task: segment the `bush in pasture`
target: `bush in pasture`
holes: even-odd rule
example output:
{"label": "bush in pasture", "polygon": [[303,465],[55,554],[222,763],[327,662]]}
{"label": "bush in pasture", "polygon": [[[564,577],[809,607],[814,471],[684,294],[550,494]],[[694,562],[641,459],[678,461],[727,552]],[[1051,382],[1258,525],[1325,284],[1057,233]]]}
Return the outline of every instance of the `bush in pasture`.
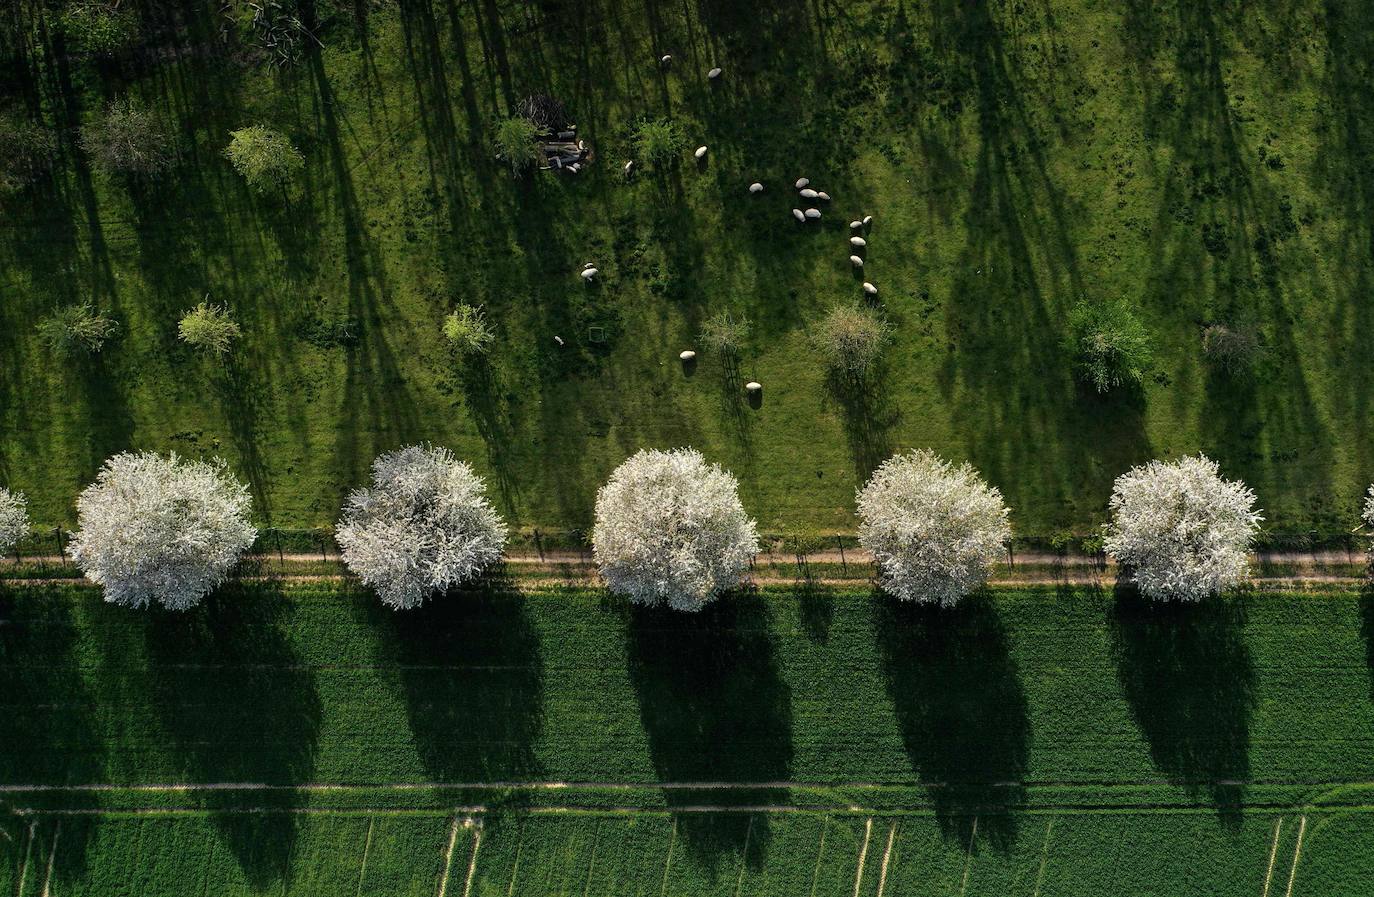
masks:
{"label": "bush in pasture", "polygon": [[495,129],[493,139],[496,157],[508,164],[514,174],[519,174],[535,166],[539,159],[539,150],[536,142],[537,128],[530,120],[522,116],[512,116],[499,122]]}
{"label": "bush in pasture", "polygon": [[1255,494],[1241,482],[1222,480],[1217,463],[1201,455],[1172,462],[1152,461],[1131,470],[1117,478],[1110,503],[1112,519],[1104,528],[1104,549],[1128,569],[1143,593],[1152,599],[1197,601],[1240,582],[1247,569],[1249,549],[1263,518],[1254,508]]}
{"label": "bush in pasture", "polygon": [[1202,335],[1203,352],[1208,361],[1227,374],[1243,374],[1253,368],[1262,350],[1259,331],[1254,325],[1244,324],[1237,325],[1213,324],[1204,329]]}
{"label": "bush in pasture", "polygon": [[486,322],[481,309],[467,304],[460,304],[445,320],[442,328],[443,336],[455,353],[461,356],[484,355],[494,338],[494,334]]}
{"label": "bush in pasture", "polygon": [[27,536],[30,530],[27,512],[27,503],[23,494],[15,492],[0,486],[0,555],[8,554],[21,540]]}
{"label": "bush in pasture", "polygon": [[40,337],[58,358],[68,358],[81,354],[95,354],[100,352],[106,342],[118,332],[118,324],[111,318],[99,312],[91,302],[63,307],[39,323],[38,328]]}
{"label": "bush in pasture", "polygon": [[656,166],[669,164],[679,156],[686,148],[686,140],[674,122],[662,118],[643,121],[633,134],[632,141],[636,157]]}
{"label": "bush in pasture", "polygon": [[1153,362],[1149,337],[1144,325],[1123,301],[1116,300],[1100,303],[1080,302],[1069,314],[1068,348],[1073,353],[1078,376],[1100,393],[1140,384]]}
{"label": "bush in pasture", "polygon": [[882,464],[858,494],[859,543],[873,553],[883,589],[901,599],[952,605],[985,582],[990,565],[1002,557],[1011,534],[1007,509],[998,490],[988,485],[968,463],[955,467],[928,450],[894,456]]}
{"label": "bush in pasture", "polygon": [[412,446],[379,456],[372,466],[372,486],[351,492],[336,533],[345,563],[365,584],[377,590],[383,603],[397,610],[418,607],[426,597],[475,578],[501,559],[507,528],[487,500],[484,481],[446,449],[430,446]]}
{"label": "bush in pasture", "polygon": [[727,589],[737,585],[759,547],[755,523],[744,514],[735,478],[716,465],[707,463],[699,452],[686,448],[669,451],[642,450],[621,464],[597,494],[592,540],[595,559],[611,590],[645,606],[665,605],[678,610],[697,611]]}
{"label": "bush in pasture", "polygon": [[172,167],[176,159],[175,136],[167,122],[158,114],[129,98],[113,101],[105,110],[86,123],[81,130],[80,144],[96,166],[107,173],[154,179]]}
{"label": "bush in pasture", "polygon": [[17,113],[0,115],[0,196],[16,194],[32,185],[51,169],[56,146],[52,131]]}
{"label": "bush in pasture", "polygon": [[105,601],[137,608],[155,602],[175,611],[190,608],[224,580],[257,535],[249,520],[250,500],[247,488],[229,475],[222,461],[193,461],[149,453],[123,453],[108,459],[94,483],[83,491],[77,501],[78,528],[68,551],[86,576],[104,589]]}
{"label": "bush in pasture", "polygon": [[223,154],[254,190],[261,192],[284,189],[304,168],[304,158],[282,133],[259,125],[254,125],[231,132],[229,144]]}
{"label": "bush in pasture", "polygon": [[701,327],[699,338],[703,344],[724,356],[737,357],[742,353],[748,341],[752,323],[744,316],[736,317],[728,311],[720,311],[706,320]]}
{"label": "bush in pasture", "polygon": [[874,312],[864,307],[851,304],[842,304],[834,307],[819,321],[813,332],[813,342],[833,371],[857,377],[862,376],[874,362],[890,339],[891,327]]}
{"label": "bush in pasture", "polygon": [[111,56],[133,45],[139,38],[139,22],[131,8],[121,9],[118,0],[107,2],[100,0],[72,0],[57,18],[58,25],[73,49],[82,53],[99,56]]}
{"label": "bush in pasture", "polygon": [[233,342],[241,336],[241,328],[233,319],[227,307],[204,301],[181,318],[178,330],[179,338],[192,347],[222,356],[232,349]]}

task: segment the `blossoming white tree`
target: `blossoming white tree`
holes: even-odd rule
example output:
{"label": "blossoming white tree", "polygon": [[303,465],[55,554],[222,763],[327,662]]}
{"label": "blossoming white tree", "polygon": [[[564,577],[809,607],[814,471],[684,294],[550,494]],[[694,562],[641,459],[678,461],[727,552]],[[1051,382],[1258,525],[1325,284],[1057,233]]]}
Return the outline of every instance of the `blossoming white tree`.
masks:
{"label": "blossoming white tree", "polygon": [[1113,520],[1104,527],[1104,549],[1130,570],[1141,591],[1150,598],[1168,600],[1200,600],[1239,582],[1246,573],[1249,548],[1263,518],[1254,508],[1255,494],[1240,481],[1227,481],[1221,478],[1218,465],[1203,454],[1171,462],[1153,461],[1132,469],[1116,479],[1110,506]]}
{"label": "blossoming white tree", "polygon": [[250,500],[247,488],[231,476],[222,461],[202,462],[145,452],[120,454],[108,459],[94,483],[84,490],[77,500],[78,528],[68,550],[87,577],[104,588],[105,601],[138,608],[154,601],[174,610],[191,608],[223,580],[257,535],[249,520]]}
{"label": "blossoming white tree", "polygon": [[384,604],[396,609],[416,608],[429,595],[474,578],[501,558],[507,529],[486,498],[484,481],[444,447],[409,446],[374,459],[372,486],[351,492],[335,535],[346,564],[367,585],[377,590]]}
{"label": "blossoming white tree", "polygon": [[872,552],[880,573],[881,588],[901,599],[952,605],[986,581],[989,566],[1001,557],[1011,533],[1007,510],[1000,492],[986,483],[968,463],[955,467],[928,450],[919,450],[887,459],[857,495],[860,544]]}
{"label": "blossoming white tree", "polygon": [[[1369,488],[1366,495],[1366,501],[1362,516],[1365,523],[1374,528],[1374,483]],[[1374,551],[1374,543],[1371,543],[1371,551]]]}
{"label": "blossoming white tree", "polygon": [[747,517],[739,499],[736,479],[691,448],[668,451],[642,450],[621,464],[598,492],[592,538],[595,559],[610,589],[644,605],[666,604],[676,610],[697,611],[723,591],[737,585],[759,547],[755,522]]}
{"label": "blossoming white tree", "polygon": [[8,554],[20,540],[28,534],[29,530],[26,500],[22,493],[16,493],[0,486],[0,556]]}

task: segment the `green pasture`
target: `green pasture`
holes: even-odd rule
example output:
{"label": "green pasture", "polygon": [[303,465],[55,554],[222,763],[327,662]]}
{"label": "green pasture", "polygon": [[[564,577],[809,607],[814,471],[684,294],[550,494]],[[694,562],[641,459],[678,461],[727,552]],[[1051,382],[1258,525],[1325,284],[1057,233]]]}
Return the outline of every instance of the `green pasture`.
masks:
{"label": "green pasture", "polygon": [[[448,444],[490,477],[502,509],[522,526],[586,528],[597,484],[636,448],[693,444],[739,476],[745,503],[766,531],[805,535],[851,529],[852,490],[890,450],[923,445],[976,464],[1007,496],[1022,534],[1086,531],[1100,521],[1113,477],[1142,459],[1205,450],[1254,486],[1274,531],[1346,534],[1372,475],[1368,319],[1374,239],[1370,7],[1362,2],[1004,2],[702,3],[320,2],[322,49],[288,70],[248,63],[218,42],[218,3],[186,3],[146,24],[150,50],[98,63],[44,45],[24,50],[0,84],[0,103],[34,110],[60,141],[55,176],[4,205],[0,233],[0,481],[28,492],[39,524],[70,524],[73,498],[108,454],[131,447],[223,456],[251,484],[262,523],[297,529],[329,524],[377,452],[422,439]],[[1075,386],[1061,341],[1066,312],[1080,298],[1125,296],[1153,333],[1157,365],[1139,394],[1099,398]],[[111,97],[128,92],[173,118],[183,138],[183,163],[159,184],[126,184],[92,170],[75,143],[77,128]],[[831,381],[809,346],[808,322],[860,291],[847,259],[848,220],[874,214],[866,268],[896,335],[881,367],[862,383]],[[491,128],[519,98],[536,91],[562,98],[598,157],[583,176],[513,178],[491,157]],[[301,181],[284,196],[252,194],[221,155],[231,129],[259,121],[287,132],[308,160]],[[55,308],[87,298],[119,320],[122,334],[94,359],[52,358],[34,329]],[[227,365],[198,358],[175,338],[177,318],[207,295],[232,307],[245,335]],[[636,120],[668,115],[709,157],[623,178]],[[1204,324],[1249,320],[1261,326],[1265,353],[1252,377],[1212,374],[1199,348]],[[690,377],[675,361],[707,316],[725,308],[754,319],[753,340],[738,366],[706,353]],[[459,301],[482,305],[498,334],[485,365],[457,365],[441,344],[440,320]],[[820,225],[795,226],[790,183],[803,174],[834,196]],[[739,387],[753,377],[765,384],[763,407],[750,408]],[[575,272],[593,260],[605,276],[587,289]],[[726,70],[715,87],[703,75],[714,63]]]}

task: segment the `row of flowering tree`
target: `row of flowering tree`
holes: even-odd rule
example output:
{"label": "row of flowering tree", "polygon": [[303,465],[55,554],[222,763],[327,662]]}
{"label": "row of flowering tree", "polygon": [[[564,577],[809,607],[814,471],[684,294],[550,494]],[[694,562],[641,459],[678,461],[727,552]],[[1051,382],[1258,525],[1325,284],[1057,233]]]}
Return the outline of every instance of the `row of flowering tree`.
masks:
{"label": "row of flowering tree", "polygon": [[[73,560],[114,604],[188,609],[223,581],[255,540],[248,490],[221,463],[145,453],[124,453],[111,458],[77,501],[78,528],[69,547]],[[637,603],[694,611],[741,582],[760,547],[756,525],[743,509],[735,478],[691,448],[640,451],[617,468],[597,495],[592,543],[596,562],[609,588]],[[479,577],[502,558],[508,528],[488,500],[483,479],[445,448],[409,446],[376,458],[370,484],[351,493],[335,532],[345,564],[392,609],[415,608],[431,596]],[[927,450],[890,457],[857,493],[860,544],[873,554],[882,588],[899,599],[951,605],[984,584],[1012,535],[1003,496],[967,463],[955,465]],[[1127,569],[1144,594],[1162,600],[1197,600],[1240,582],[1262,518],[1254,507],[1255,495],[1241,482],[1225,480],[1213,460],[1198,456],[1138,466],[1116,479],[1103,548]],[[0,487],[0,552],[7,552],[29,532],[24,497]],[[1373,486],[1364,516],[1374,526]]]}

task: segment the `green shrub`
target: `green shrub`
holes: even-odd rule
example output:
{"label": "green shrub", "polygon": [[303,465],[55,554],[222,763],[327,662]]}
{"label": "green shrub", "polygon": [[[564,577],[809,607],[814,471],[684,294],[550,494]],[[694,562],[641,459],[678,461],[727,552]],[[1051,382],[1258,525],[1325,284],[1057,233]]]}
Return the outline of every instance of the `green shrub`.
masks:
{"label": "green shrub", "polygon": [[39,335],[54,354],[63,359],[82,353],[93,354],[100,352],[104,345],[118,330],[118,324],[112,319],[98,312],[92,303],[88,302],[82,304],[64,307],[38,324]]}
{"label": "green shrub", "polygon": [[51,168],[56,145],[51,131],[18,114],[0,115],[0,195],[18,193],[35,182]]}
{"label": "green shrub", "polygon": [[75,51],[87,54],[101,56],[113,55],[133,45],[139,38],[139,21],[130,9],[120,9],[117,2],[99,2],[95,0],[78,0],[69,4],[58,17],[58,25]]}
{"label": "green shrub", "polygon": [[303,156],[282,133],[260,125],[254,125],[231,132],[229,144],[223,153],[238,173],[244,177],[252,188],[260,192],[283,188],[305,168]]}
{"label": "green shrub", "polygon": [[226,354],[231,350],[233,342],[241,336],[241,329],[233,319],[227,307],[203,301],[197,307],[186,314],[179,323],[179,338],[192,347],[222,355]]}
{"label": "green shrub", "polygon": [[751,324],[747,317],[735,317],[728,311],[721,311],[706,320],[701,327],[699,338],[703,344],[724,355],[735,356],[741,354],[748,340]]}
{"label": "green shrub", "polygon": [[1259,330],[1252,324],[1218,324],[1205,327],[1202,334],[1203,352],[1208,361],[1220,370],[1233,375],[1245,373],[1253,368],[1262,351]]}
{"label": "green shrub", "polygon": [[496,156],[510,166],[513,173],[517,174],[534,166],[538,160],[538,148],[536,144],[537,128],[532,122],[522,116],[515,116],[504,119],[497,124],[493,138]]}
{"label": "green shrub", "polygon": [[1153,359],[1149,337],[1144,325],[1122,300],[1098,303],[1080,302],[1069,314],[1068,348],[1074,356],[1076,373],[1101,394],[1120,387],[1138,385],[1151,367]]}
{"label": "green shrub", "polygon": [[453,350],[460,355],[479,355],[485,353],[489,345],[494,339],[494,335],[485,320],[481,309],[467,304],[460,304],[444,321],[442,331],[445,338]]}
{"label": "green shrub", "polygon": [[892,328],[874,312],[858,305],[844,304],[833,307],[817,325],[813,333],[813,341],[833,370],[856,376],[862,376],[877,358],[890,338]]}
{"label": "green shrub", "polygon": [[662,165],[674,161],[685,149],[687,142],[674,122],[662,118],[643,121],[633,134],[633,144],[637,157],[654,165]]}
{"label": "green shrub", "polygon": [[81,146],[97,167],[110,173],[142,177],[156,177],[170,168],[176,159],[174,134],[163,118],[130,98],[112,101],[108,108],[82,127],[80,140]]}

